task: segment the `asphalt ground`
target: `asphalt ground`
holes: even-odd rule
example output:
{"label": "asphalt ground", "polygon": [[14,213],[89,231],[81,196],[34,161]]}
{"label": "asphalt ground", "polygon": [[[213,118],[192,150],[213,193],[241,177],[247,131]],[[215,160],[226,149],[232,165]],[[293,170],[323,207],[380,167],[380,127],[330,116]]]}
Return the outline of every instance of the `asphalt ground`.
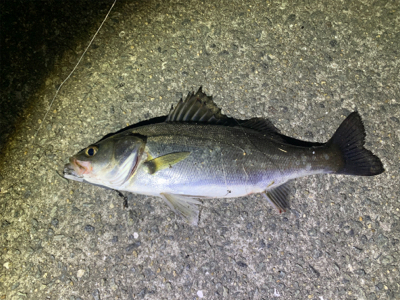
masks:
{"label": "asphalt ground", "polygon": [[[2,51],[16,51],[2,61],[1,120],[2,154],[0,164],[0,299],[274,299],[400,299],[399,253],[400,217],[399,163],[400,113],[399,91],[400,5],[398,1],[119,1],[75,72],[62,88],[44,121],[44,116],[58,86],[73,68],[110,7],[111,1],[102,1],[94,8],[90,2],[37,3],[35,18],[29,15],[14,22],[15,32],[25,28],[19,43],[11,38],[2,40]],[[266,117],[285,134],[299,139],[326,142],[349,112],[358,111],[363,119],[366,131],[366,147],[382,159],[386,172],[376,177],[313,176],[296,180],[290,198],[293,212],[279,215],[259,194],[237,199],[214,199],[204,202],[199,227],[190,226],[174,215],[159,198],[128,194],[128,209],[116,192],[64,179],[60,175],[68,157],[107,134],[134,123],[167,114],[171,106],[190,91],[196,91],[201,85],[228,116],[240,119]],[[7,8],[1,15],[2,21],[24,11]]]}

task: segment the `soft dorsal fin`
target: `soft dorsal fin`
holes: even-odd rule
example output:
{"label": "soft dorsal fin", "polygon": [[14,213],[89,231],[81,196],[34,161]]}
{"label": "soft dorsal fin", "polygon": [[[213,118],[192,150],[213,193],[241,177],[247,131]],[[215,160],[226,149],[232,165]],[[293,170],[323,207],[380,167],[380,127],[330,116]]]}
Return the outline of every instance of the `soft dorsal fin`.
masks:
{"label": "soft dorsal fin", "polygon": [[181,99],[175,108],[171,108],[170,112],[166,118],[165,122],[192,122],[223,125],[228,124],[229,118],[222,114],[220,109],[216,105],[211,98],[202,92],[202,88],[201,86],[195,95],[193,92],[190,92],[184,101]]}
{"label": "soft dorsal fin", "polygon": [[252,129],[257,131],[274,140],[278,142],[284,142],[283,136],[281,135],[279,131],[272,123],[272,122],[267,119],[261,118],[251,118],[253,119],[239,121],[239,126]]}
{"label": "soft dorsal fin", "polygon": [[279,132],[279,131],[272,123],[272,122],[266,119],[262,118],[253,118],[248,120],[240,121],[239,125],[248,128],[250,128],[263,133],[272,135],[280,133]]}

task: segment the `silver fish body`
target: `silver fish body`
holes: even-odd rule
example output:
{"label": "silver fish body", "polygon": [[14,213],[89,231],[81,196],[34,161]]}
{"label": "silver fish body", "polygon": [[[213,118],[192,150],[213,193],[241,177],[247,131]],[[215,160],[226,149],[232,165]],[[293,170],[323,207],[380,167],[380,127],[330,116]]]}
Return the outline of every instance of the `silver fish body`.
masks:
{"label": "silver fish body", "polygon": [[[239,197],[254,193],[262,193],[267,187],[271,189],[280,185],[292,178],[319,173],[329,173],[334,171],[335,163],[329,163],[328,149],[324,147],[302,148],[276,142],[270,139],[266,139],[262,133],[238,126],[232,128],[227,126],[171,123],[150,125],[136,129],[133,132],[147,137],[144,154],[153,157],[161,157],[171,153],[191,153],[184,160],[150,175],[147,165],[143,164],[138,168],[136,175],[131,177],[125,188],[126,191],[151,195],[158,195],[162,193],[189,195],[193,197],[215,197],[219,198],[230,197]],[[153,137],[152,132],[158,132]]]}
{"label": "silver fish body", "polygon": [[379,159],[363,147],[365,134],[359,113],[352,113],[342,124],[330,140],[325,144],[304,142],[281,135],[271,123],[263,119],[253,119],[245,121],[238,121],[224,116],[208,96],[202,93],[201,89],[195,94],[189,94],[185,101],[180,101],[176,108],[172,110],[164,122],[133,127],[108,137],[86,148],[69,159],[70,163],[65,166],[64,176],[69,179],[88,182],[117,190],[162,197],[173,210],[193,224],[197,224],[199,211],[197,199],[212,198],[239,197],[255,193],[261,193],[280,211],[286,211],[289,207],[287,200],[288,189],[285,183],[294,178],[315,174],[330,173],[368,176],[381,174],[384,170]]}

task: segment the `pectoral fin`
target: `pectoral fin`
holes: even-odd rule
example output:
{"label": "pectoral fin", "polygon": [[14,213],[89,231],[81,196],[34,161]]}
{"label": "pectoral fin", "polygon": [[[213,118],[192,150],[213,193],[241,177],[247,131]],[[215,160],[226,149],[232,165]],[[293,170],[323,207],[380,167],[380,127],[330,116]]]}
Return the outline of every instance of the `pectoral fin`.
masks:
{"label": "pectoral fin", "polygon": [[273,205],[280,213],[285,212],[289,209],[290,209],[290,205],[288,200],[287,199],[290,191],[287,183],[286,183],[267,191],[265,191],[262,193],[271,205]]}
{"label": "pectoral fin", "polygon": [[161,170],[166,168],[170,168],[177,163],[183,160],[189,156],[190,152],[175,152],[177,153],[172,153],[162,156],[153,159],[144,163],[144,165],[147,169],[148,174],[153,174]]}
{"label": "pectoral fin", "polygon": [[201,204],[200,201],[189,196],[185,196],[173,194],[166,194],[162,193],[161,195],[169,207],[178,215],[185,219],[189,224],[197,226],[199,218],[199,207],[197,206]]}

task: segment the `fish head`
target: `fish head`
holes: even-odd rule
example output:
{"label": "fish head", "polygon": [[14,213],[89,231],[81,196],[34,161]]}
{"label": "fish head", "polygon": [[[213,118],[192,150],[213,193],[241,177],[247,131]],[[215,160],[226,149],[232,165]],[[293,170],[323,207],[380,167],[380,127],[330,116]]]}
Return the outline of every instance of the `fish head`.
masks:
{"label": "fish head", "polygon": [[127,133],[129,134],[119,134],[103,139],[98,142],[87,147],[76,154],[69,158],[69,163],[64,166],[64,177],[72,180],[90,183],[116,189],[120,189],[135,173],[143,155],[145,144],[145,140],[143,137]]}

